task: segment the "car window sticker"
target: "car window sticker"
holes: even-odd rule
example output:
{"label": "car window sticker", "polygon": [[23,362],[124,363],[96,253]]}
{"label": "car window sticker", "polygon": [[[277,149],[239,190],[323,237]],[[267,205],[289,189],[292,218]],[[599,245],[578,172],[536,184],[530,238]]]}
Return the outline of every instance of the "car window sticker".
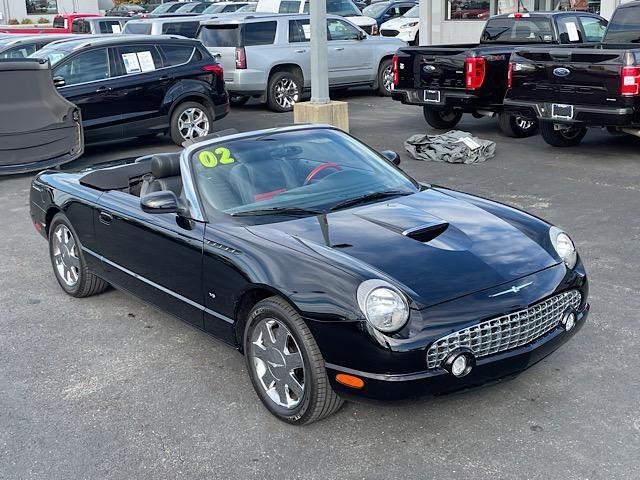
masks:
{"label": "car window sticker", "polygon": [[234,163],[235,159],[231,155],[231,153],[229,149],[225,147],[219,147],[212,151],[203,151],[198,154],[198,159],[203,166],[207,168],[211,168],[215,167],[219,164],[224,165]]}
{"label": "car window sticker", "polygon": [[567,30],[570,42],[571,41],[579,41],[580,39],[577,27],[575,23],[573,22],[567,22],[566,25]]}
{"label": "car window sticker", "polygon": [[143,51],[137,53],[139,64],[142,72],[147,72],[152,71],[156,69],[153,57],[150,51]]}
{"label": "car window sticker", "polygon": [[116,34],[121,33],[121,26],[118,24],[112,24],[111,27],[112,33]]}
{"label": "car window sticker", "polygon": [[125,69],[127,74],[137,73],[141,72],[140,64],[137,57],[136,53],[126,53],[122,55],[122,59],[124,63]]}

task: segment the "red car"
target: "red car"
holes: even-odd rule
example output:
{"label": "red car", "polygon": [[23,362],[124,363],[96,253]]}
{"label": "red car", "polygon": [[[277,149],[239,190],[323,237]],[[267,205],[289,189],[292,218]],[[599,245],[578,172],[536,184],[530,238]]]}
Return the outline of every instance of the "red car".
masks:
{"label": "red car", "polygon": [[57,15],[54,19],[52,27],[40,27],[36,26],[31,28],[25,28],[17,26],[8,26],[4,25],[0,26],[0,33],[36,34],[52,34],[71,33],[71,25],[74,19],[78,18],[95,17],[99,17],[99,14],[79,13],[74,13],[70,14]]}

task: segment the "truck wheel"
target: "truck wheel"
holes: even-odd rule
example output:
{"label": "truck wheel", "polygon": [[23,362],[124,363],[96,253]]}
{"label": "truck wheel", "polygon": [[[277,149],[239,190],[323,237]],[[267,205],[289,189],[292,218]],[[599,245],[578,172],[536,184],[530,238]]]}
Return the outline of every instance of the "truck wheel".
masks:
{"label": "truck wheel", "polygon": [[424,118],[429,125],[436,129],[450,129],[456,126],[461,119],[462,113],[451,110],[433,109],[426,106],[423,109]]}
{"label": "truck wheel", "polygon": [[330,384],[322,355],[312,334],[302,318],[284,299],[274,296],[258,302],[248,316],[244,337],[244,349],[246,364],[254,389],[267,409],[278,418],[288,423],[301,425],[313,423],[334,413],[342,406],[343,400],[337,396]]}
{"label": "truck wheel", "polygon": [[279,112],[288,112],[293,110],[293,105],[301,99],[303,86],[300,78],[294,74],[288,71],[280,71],[272,74],[269,79],[267,90],[267,102],[268,106],[272,111]]}
{"label": "truck wheel", "polygon": [[387,97],[391,96],[393,83],[392,59],[386,59],[381,62],[378,69],[377,88],[376,93],[381,96],[385,96]]}
{"label": "truck wheel", "polygon": [[525,138],[534,135],[538,129],[538,121],[534,119],[528,119],[524,117],[512,115],[503,112],[499,114],[498,121],[501,130],[506,136],[517,138]]}
{"label": "truck wheel", "polygon": [[585,127],[572,127],[561,130],[556,130],[554,127],[554,123],[550,122],[540,122],[540,131],[543,138],[548,144],[557,147],[569,147],[577,145],[581,142],[585,135],[587,130]]}

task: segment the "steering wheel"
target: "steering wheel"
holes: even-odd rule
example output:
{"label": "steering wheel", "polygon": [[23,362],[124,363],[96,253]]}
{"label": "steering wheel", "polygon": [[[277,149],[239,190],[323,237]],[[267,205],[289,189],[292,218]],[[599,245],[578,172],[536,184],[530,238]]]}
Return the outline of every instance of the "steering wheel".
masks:
{"label": "steering wheel", "polygon": [[329,162],[320,165],[313,169],[308,175],[305,180],[304,185],[308,185],[314,178],[317,174],[324,170],[329,168],[333,169],[337,171],[341,171],[342,167],[334,163]]}

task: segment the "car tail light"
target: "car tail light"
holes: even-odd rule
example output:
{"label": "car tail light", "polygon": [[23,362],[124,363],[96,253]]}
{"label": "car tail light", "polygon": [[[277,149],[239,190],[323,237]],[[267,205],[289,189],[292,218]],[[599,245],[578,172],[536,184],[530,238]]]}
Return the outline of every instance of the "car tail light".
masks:
{"label": "car tail light", "polygon": [[486,60],[482,57],[468,57],[465,62],[466,82],[466,88],[471,90],[480,88],[484,82],[486,70]]}
{"label": "car tail light", "polygon": [[223,67],[219,64],[213,64],[209,65],[206,65],[202,67],[204,71],[212,73],[217,76],[221,78],[223,78]]}
{"label": "car tail light", "polygon": [[509,62],[508,68],[507,83],[507,88],[512,88],[513,82],[513,62]]}
{"label": "car tail light", "polygon": [[640,67],[623,67],[622,71],[621,90],[621,94],[624,96],[637,96],[640,92]]}
{"label": "car tail light", "polygon": [[236,69],[247,69],[246,54],[244,47],[237,47],[235,51],[235,57]]}
{"label": "car tail light", "polygon": [[397,55],[394,55],[392,61],[392,65],[393,83],[394,87],[399,85],[399,60]]}
{"label": "car tail light", "polygon": [[371,26],[371,35],[378,35],[379,33],[379,29],[377,25],[378,24]]}

